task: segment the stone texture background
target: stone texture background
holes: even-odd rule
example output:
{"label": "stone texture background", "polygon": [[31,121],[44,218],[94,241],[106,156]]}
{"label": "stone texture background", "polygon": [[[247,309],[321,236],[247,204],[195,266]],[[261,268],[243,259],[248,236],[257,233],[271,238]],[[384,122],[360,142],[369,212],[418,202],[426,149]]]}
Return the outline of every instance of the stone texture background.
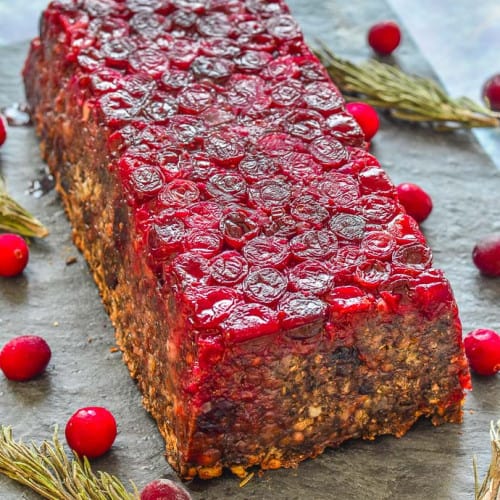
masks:
{"label": "stone texture background", "polygon": [[[11,194],[50,227],[50,237],[32,243],[30,264],[22,276],[0,281],[0,346],[15,335],[30,333],[45,336],[53,349],[53,358],[43,377],[25,384],[12,383],[0,376],[0,424],[11,425],[17,438],[39,441],[50,437],[57,424],[61,435],[68,417],[79,407],[98,404],[108,407],[116,416],[120,432],[111,453],[93,463],[95,467],[134,481],[139,488],[157,477],[177,478],[163,459],[163,442],[151,418],[141,407],[140,395],[121,360],[120,354],[111,350],[114,345],[113,332],[83,258],[72,244],[70,228],[55,192],[37,198],[27,193],[32,181],[43,175],[44,166],[39,158],[37,141],[31,128],[10,127],[8,142],[0,149],[0,174],[6,178]],[[404,438],[382,437],[373,442],[353,441],[302,464],[298,469],[267,472],[252,479],[243,489],[230,474],[209,482],[195,481],[187,485],[195,500],[236,499],[319,500],[336,498],[386,500],[472,499],[473,495],[473,456],[477,458],[479,476],[483,477],[490,461],[489,423],[500,418],[500,379],[496,378],[474,378],[474,390],[467,396],[464,424],[433,427],[426,421],[419,422]],[[416,182],[426,189],[434,200],[434,211],[422,227],[434,254],[435,265],[444,269],[453,286],[460,310],[465,332],[481,326],[500,330],[500,281],[481,277],[471,262],[471,251],[476,240],[485,233],[500,229],[500,172],[470,132],[438,133],[429,128],[399,123],[384,119],[372,149],[394,182]],[[396,17],[383,0],[292,0],[288,1],[311,43],[319,37],[343,57],[361,59],[371,56],[365,42],[365,32],[375,20]],[[24,101],[20,72],[36,17],[35,3],[0,1],[0,12],[17,8],[15,42],[0,46],[0,107]],[[408,32],[397,54],[397,62],[408,71],[430,75],[432,71],[414,44]],[[0,498],[8,500],[39,498],[0,475]],[[71,257],[77,257],[73,266],[66,263]],[[26,40],[19,35],[25,28]]]}

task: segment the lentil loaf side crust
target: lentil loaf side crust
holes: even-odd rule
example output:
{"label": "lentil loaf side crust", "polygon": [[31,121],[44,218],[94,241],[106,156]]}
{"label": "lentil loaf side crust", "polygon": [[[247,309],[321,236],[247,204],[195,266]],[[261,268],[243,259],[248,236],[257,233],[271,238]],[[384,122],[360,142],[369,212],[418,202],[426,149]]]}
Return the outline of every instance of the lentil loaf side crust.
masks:
{"label": "lentil loaf side crust", "polygon": [[179,293],[167,275],[159,279],[151,268],[140,228],[130,206],[109,145],[112,130],[103,123],[98,112],[88,106],[72,79],[74,68],[67,61],[60,30],[52,28],[51,35],[34,41],[24,71],[27,94],[43,155],[56,179],[56,185],[73,228],[74,241],[86,258],[116,331],[117,340],[132,377],[137,380],[146,409],[153,415],[166,442],[166,457],[183,479],[217,477],[226,467],[242,477],[252,465],[267,469],[298,466],[299,462],[352,438],[372,439],[383,434],[403,435],[421,416],[430,418],[434,424],[462,421],[463,388],[468,382],[468,372],[462,349],[460,323],[455,303],[442,306],[439,295],[424,306],[409,301],[403,315],[379,300],[361,309],[341,306],[332,312],[328,322],[318,322],[220,346],[211,330],[201,333],[191,327],[192,307],[179,299]]}

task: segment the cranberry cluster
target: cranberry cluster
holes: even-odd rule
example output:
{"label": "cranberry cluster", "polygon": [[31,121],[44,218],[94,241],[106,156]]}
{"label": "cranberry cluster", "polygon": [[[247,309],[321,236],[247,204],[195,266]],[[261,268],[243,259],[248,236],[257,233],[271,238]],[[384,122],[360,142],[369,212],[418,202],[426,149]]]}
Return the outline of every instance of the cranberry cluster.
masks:
{"label": "cranberry cluster", "polygon": [[196,328],[221,329],[227,341],[238,341],[327,319],[338,313],[375,307],[398,310],[415,302],[431,315],[436,297],[452,303],[450,288],[439,272],[430,269],[431,255],[416,223],[401,210],[396,190],[373,156],[365,151],[366,141],[358,124],[346,110],[342,96],[304,42],[300,29],[282,1],[137,1],[59,2],[44,15],[57,16],[64,38],[66,63],[77,67],[70,85],[77,89],[84,110],[111,129],[108,146],[116,158],[112,166],[120,176],[152,269],[192,308]]}

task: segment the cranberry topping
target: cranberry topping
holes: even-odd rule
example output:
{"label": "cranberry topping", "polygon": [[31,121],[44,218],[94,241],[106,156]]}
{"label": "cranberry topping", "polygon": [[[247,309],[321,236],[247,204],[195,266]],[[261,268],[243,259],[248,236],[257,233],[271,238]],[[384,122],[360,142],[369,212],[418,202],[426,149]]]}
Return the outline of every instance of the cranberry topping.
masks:
{"label": "cranberry topping", "polygon": [[316,259],[328,259],[337,253],[338,243],[336,236],[332,232],[322,229],[324,230],[310,230],[293,237],[290,243],[290,249],[293,256],[299,260]]}
{"label": "cranberry topping", "polygon": [[332,86],[329,82],[313,82],[306,86],[304,97],[305,101],[310,108],[318,111],[323,114],[328,115],[336,111],[338,111],[344,106],[344,101],[339,91]]}
{"label": "cranberry topping", "polygon": [[178,105],[181,112],[192,114],[197,114],[213,104],[215,101],[215,94],[214,89],[206,85],[198,83],[192,83],[183,89],[177,96]]}
{"label": "cranberry topping", "polygon": [[362,286],[370,289],[380,285],[388,279],[391,273],[391,267],[389,263],[374,259],[367,259],[356,267],[355,281]]}
{"label": "cranberry topping", "polygon": [[278,165],[270,158],[263,155],[255,154],[249,154],[240,161],[238,168],[241,173],[247,182],[253,182],[268,178],[274,177],[279,171]]}
{"label": "cranberry topping", "polygon": [[179,283],[183,283],[190,285],[207,284],[209,275],[209,267],[208,260],[201,254],[193,252],[187,252],[176,256],[164,273],[168,276],[172,271],[176,277],[177,276]]}
{"label": "cranberry topping", "polygon": [[248,303],[244,304],[240,304],[234,307],[227,319],[221,324],[226,338],[231,342],[243,342],[265,335],[269,335],[277,332],[280,327],[276,312],[265,305],[253,303]]}
{"label": "cranberry topping", "polygon": [[167,216],[163,217],[160,216],[152,225],[148,234],[148,242],[150,251],[153,257],[159,261],[168,259],[173,252],[180,251],[183,246],[183,242],[185,235],[185,227],[182,221],[177,218]]}
{"label": "cranberry topping", "polygon": [[248,273],[249,266],[247,260],[239,253],[235,251],[225,251],[214,257],[210,262],[209,267],[210,275],[215,282],[222,285],[228,286],[236,284],[242,281]]}
{"label": "cranberry topping", "polygon": [[360,196],[359,185],[356,179],[349,175],[338,172],[329,172],[327,176],[323,178],[319,177],[315,185],[318,193],[323,197],[327,199],[329,205],[335,206],[341,208],[346,208],[351,207],[357,204]]}
{"label": "cranberry topping", "polygon": [[362,216],[348,213],[338,213],[331,218],[328,223],[329,229],[339,237],[351,241],[358,241],[362,239],[365,232],[366,221]]}
{"label": "cranberry topping", "polygon": [[397,209],[397,205],[395,199],[384,196],[371,194],[362,197],[361,202],[363,209],[363,217],[367,222],[384,223],[390,221],[396,213]]}
{"label": "cranberry topping", "polygon": [[361,243],[361,251],[368,257],[382,260],[386,260],[391,258],[393,250],[395,249],[396,244],[395,240],[391,234],[385,231],[373,231],[366,234]]}
{"label": "cranberry topping", "polygon": [[321,228],[324,221],[329,217],[329,212],[311,195],[307,194],[298,198],[291,204],[290,213],[297,221],[305,221],[311,223],[314,227]]}
{"label": "cranberry topping", "polygon": [[217,203],[210,201],[201,201],[190,205],[188,214],[184,219],[185,225],[190,228],[209,229],[218,228],[222,217],[222,209]]}
{"label": "cranberry topping", "polygon": [[220,12],[216,12],[216,13],[205,15],[198,19],[197,27],[200,34],[206,37],[226,37],[230,32],[232,28],[229,20],[227,15]]}
{"label": "cranberry topping", "polygon": [[260,77],[253,75],[234,74],[231,78],[226,86],[227,90],[225,94],[228,102],[236,113],[240,112],[252,115],[257,115],[271,105],[271,97],[265,91],[265,83]]}
{"label": "cranberry topping", "polygon": [[140,200],[148,199],[156,195],[163,188],[164,182],[164,177],[161,170],[157,167],[153,165],[143,165],[131,171],[129,178],[130,187],[135,196]]}
{"label": "cranberry topping", "polygon": [[265,179],[255,183],[249,187],[249,201],[255,208],[272,209],[275,207],[280,208],[288,205],[292,195],[290,185],[285,181],[278,178],[272,179]]}
{"label": "cranberry topping", "polygon": [[191,66],[191,70],[194,76],[199,79],[208,78],[216,82],[221,83],[232,75],[234,67],[234,63],[229,59],[222,57],[218,57],[198,56],[193,62]]}
{"label": "cranberry topping", "polygon": [[311,183],[321,175],[323,170],[322,166],[315,162],[311,155],[307,153],[294,152],[287,155],[277,158],[276,162],[279,166],[284,174],[292,180],[296,182]]}
{"label": "cranberry topping", "polygon": [[331,138],[324,136],[326,137],[319,137],[312,142],[310,146],[310,151],[314,158],[320,163],[329,168],[338,167],[346,163],[349,158],[349,154],[347,150],[341,142],[333,138]]}
{"label": "cranberry topping", "polygon": [[271,60],[263,71],[262,76],[268,80],[288,80],[297,77],[300,73],[299,68],[295,62],[295,58],[288,56],[284,56]]}
{"label": "cranberry topping", "polygon": [[291,112],[287,117],[285,124],[286,131],[292,135],[305,140],[310,141],[322,135],[325,121],[322,115],[316,111],[304,109],[299,109],[299,110]]}
{"label": "cranberry topping", "polygon": [[419,242],[399,246],[393,253],[393,262],[396,269],[401,268],[402,271],[407,270],[415,270],[420,271],[429,267],[432,260],[432,255],[430,249],[425,245]]}
{"label": "cranberry topping", "polygon": [[296,20],[290,15],[281,15],[277,16],[271,17],[267,23],[267,28],[270,34],[276,38],[280,40],[291,40],[296,38],[300,38],[302,34],[299,26]]}
{"label": "cranberry topping", "polygon": [[[302,339],[309,338],[316,335],[320,332],[326,314],[327,308],[326,303],[314,296],[307,296],[300,293],[286,293],[280,300],[278,305],[279,317],[283,328],[289,330],[293,330],[286,335],[295,339]],[[312,328],[297,328],[306,325],[312,325]]]}
{"label": "cranberry topping", "polygon": [[266,304],[272,304],[286,291],[287,285],[287,278],[276,269],[269,267],[265,267],[261,268],[257,268],[250,271],[243,282],[243,287],[247,296],[253,301]]}
{"label": "cranberry topping", "polygon": [[262,51],[252,50],[248,50],[235,57],[234,61],[238,69],[243,73],[250,73],[250,74],[259,72],[262,69],[272,60],[272,56],[268,52]]}
{"label": "cranberry topping", "polygon": [[260,233],[260,228],[259,219],[256,214],[244,209],[236,209],[226,214],[222,219],[220,225],[220,229],[224,236],[226,243],[230,246],[237,249],[242,248],[245,243],[255,237]]}
{"label": "cranberry topping", "polygon": [[194,182],[184,179],[174,179],[165,186],[159,196],[160,203],[167,207],[188,207],[198,200],[200,196],[200,192],[197,186]]}
{"label": "cranberry topping", "polygon": [[227,172],[225,173],[219,173],[212,176],[206,186],[207,191],[212,197],[225,202],[231,201],[236,202],[243,202],[246,198],[247,185],[242,176],[235,172]]}
{"label": "cranberry topping", "polygon": [[219,129],[209,134],[207,140],[206,151],[210,159],[224,166],[234,166],[244,157],[246,149],[246,141],[241,132],[237,133],[234,131],[222,129]]}
{"label": "cranberry topping", "polygon": [[251,265],[271,266],[280,269],[286,265],[290,255],[287,239],[274,236],[258,236],[247,243],[243,248],[243,254]]}
{"label": "cranberry topping", "polygon": [[318,261],[311,260],[307,260],[295,266],[290,270],[289,277],[289,286],[291,290],[302,292],[307,295],[312,293],[319,296],[324,294],[330,290],[334,284],[334,280],[327,266]]}
{"label": "cranberry topping", "polygon": [[332,289],[325,297],[326,301],[330,307],[331,311],[340,315],[354,313],[366,312],[374,305],[374,296],[367,294],[361,289],[355,286],[340,286]]}
{"label": "cranberry topping", "polygon": [[195,229],[191,229],[187,234],[185,241],[185,245],[186,249],[196,252],[206,257],[212,257],[218,254],[222,248],[223,240],[222,234],[217,230]]}
{"label": "cranberry topping", "polygon": [[285,81],[281,81],[274,85],[271,90],[271,96],[274,104],[283,107],[290,107],[299,105],[304,92],[304,88],[300,81],[294,80],[287,80]]}
{"label": "cranberry topping", "polygon": [[193,285],[185,290],[185,295],[189,298],[189,302],[193,304],[194,308],[194,317],[198,326],[207,328],[219,326],[229,315],[231,311],[241,299],[241,294],[232,288],[221,286],[207,286]]}

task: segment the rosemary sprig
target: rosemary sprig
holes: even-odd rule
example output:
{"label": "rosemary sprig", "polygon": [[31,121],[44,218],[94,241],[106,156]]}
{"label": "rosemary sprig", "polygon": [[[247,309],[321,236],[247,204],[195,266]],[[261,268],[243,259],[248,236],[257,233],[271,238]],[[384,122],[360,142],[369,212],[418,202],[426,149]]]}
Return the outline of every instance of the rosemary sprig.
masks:
{"label": "rosemary sprig", "polygon": [[11,231],[26,237],[35,237],[42,238],[48,235],[48,231],[46,227],[11,197],[7,192],[5,184],[0,176],[0,231]]}
{"label": "rosemary sprig", "polygon": [[319,41],[320,48],[316,53],[337,85],[343,93],[353,95],[378,108],[388,110],[393,117],[412,122],[428,122],[440,129],[447,130],[458,128],[491,127],[500,127],[500,115],[478,104],[466,97],[455,99],[451,98],[439,84],[432,79],[408,74],[398,68],[374,59],[369,60],[359,65],[337,56],[326,46]]}
{"label": "rosemary sprig", "polygon": [[492,422],[490,431],[492,452],[491,461],[486,476],[481,484],[479,484],[476,462],[474,460],[475,492],[475,500],[500,500],[500,420],[495,423]]}
{"label": "rosemary sprig", "polygon": [[114,476],[104,472],[93,472],[89,463],[85,456],[82,460],[76,456],[71,459],[67,456],[57,436],[57,428],[55,429],[52,441],[44,441],[39,445],[33,443],[25,444],[21,441],[14,441],[11,428],[3,425],[0,428],[0,473],[30,488],[45,498],[53,500],[138,500],[139,496],[137,488],[131,482],[134,492],[130,493],[122,483]]}

